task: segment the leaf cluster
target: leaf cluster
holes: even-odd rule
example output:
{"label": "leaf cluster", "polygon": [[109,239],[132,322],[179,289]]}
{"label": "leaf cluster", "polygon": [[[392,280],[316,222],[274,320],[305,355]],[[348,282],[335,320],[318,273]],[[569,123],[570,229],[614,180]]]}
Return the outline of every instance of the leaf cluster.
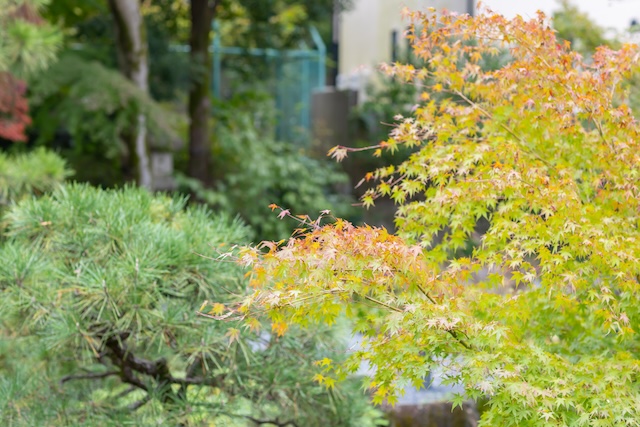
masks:
{"label": "leaf cluster", "polygon": [[[640,176],[638,172],[640,129],[629,105],[624,83],[638,69],[638,46],[599,47],[588,60],[558,38],[541,13],[529,22],[520,17],[509,20],[492,12],[471,17],[431,12],[409,12],[415,23],[408,37],[424,66],[394,64],[385,68],[390,74],[420,87],[421,104],[392,130],[389,139],[371,148],[379,153],[404,147],[417,149],[402,164],[382,167],[364,178],[376,184],[362,199],[369,206],[379,197],[390,197],[399,205],[396,221],[398,237],[378,228],[355,227],[339,218],[333,225],[316,226],[281,243],[242,250],[237,261],[251,268],[253,292],[232,310],[249,320],[266,316],[281,334],[293,324],[330,323],[346,314],[364,337],[362,348],[341,364],[326,363],[316,379],[326,385],[348,377],[363,359],[375,368],[368,386],[377,402],[393,402],[404,385],[419,382],[432,367],[443,369],[445,382],[464,385],[466,392],[453,400],[489,398],[481,425],[528,426],[631,426],[640,419],[638,371],[638,284]],[[510,60],[494,69],[481,66],[487,58],[495,58],[508,50]],[[361,149],[337,147],[331,151],[336,158]],[[463,257],[460,252],[471,238],[480,243]]]}
{"label": "leaf cluster", "polygon": [[42,69],[55,58],[56,51],[61,47],[62,37],[57,28],[44,22],[38,14],[38,10],[46,4],[48,0],[1,0],[0,5],[0,72],[10,72],[18,77],[22,78],[35,71]]}

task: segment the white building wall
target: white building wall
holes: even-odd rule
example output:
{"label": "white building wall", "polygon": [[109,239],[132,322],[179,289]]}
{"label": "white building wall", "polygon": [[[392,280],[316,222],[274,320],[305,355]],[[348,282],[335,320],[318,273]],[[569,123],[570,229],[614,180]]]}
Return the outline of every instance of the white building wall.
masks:
{"label": "white building wall", "polygon": [[352,9],[341,14],[340,18],[339,47],[339,75],[338,86],[342,88],[361,89],[363,84],[374,74],[381,63],[391,61],[392,43],[392,31],[396,30],[398,34],[399,53],[405,50],[406,43],[403,34],[409,24],[402,16],[402,10],[406,7],[412,10],[425,10],[431,7],[464,13],[468,11],[469,0],[354,0]]}

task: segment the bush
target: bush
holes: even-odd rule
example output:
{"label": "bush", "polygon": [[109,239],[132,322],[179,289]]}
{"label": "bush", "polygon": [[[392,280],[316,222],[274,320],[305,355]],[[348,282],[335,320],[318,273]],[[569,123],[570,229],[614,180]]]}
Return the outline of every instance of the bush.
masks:
{"label": "bush", "polygon": [[14,201],[30,194],[41,194],[57,188],[71,173],[62,159],[54,153],[40,149],[24,154],[20,154],[12,157],[0,152],[0,209]]}
{"label": "bush", "polygon": [[333,164],[310,156],[303,147],[274,140],[267,130],[263,131],[256,126],[252,115],[235,110],[232,117],[222,117],[217,128],[214,149],[214,170],[218,178],[214,190],[206,190],[198,181],[180,177],[178,181],[183,189],[191,191],[199,198],[215,208],[232,213],[238,213],[255,231],[259,239],[281,239],[289,234],[290,224],[278,220],[268,207],[272,203],[285,207],[297,212],[317,212],[328,209],[339,215],[346,216],[352,213],[349,206],[350,198],[340,193],[341,187],[348,185],[348,177]]}
{"label": "bush", "polygon": [[[38,199],[27,199],[14,206],[6,215],[8,227],[0,252],[0,325],[0,371],[0,411],[4,425],[154,425],[172,423],[195,425],[224,418],[226,425],[242,425],[249,419],[294,419],[301,425],[359,425],[358,419],[371,420],[370,407],[363,396],[327,392],[310,379],[311,363],[345,347],[327,330],[297,331],[291,338],[281,339],[266,333],[258,337],[220,322],[203,321],[196,313],[202,301],[226,301],[243,291],[246,285],[240,269],[229,263],[213,263],[201,254],[212,254],[229,243],[248,240],[248,228],[225,215],[213,216],[203,207],[185,209],[185,200],[153,195],[142,189],[126,188],[121,191],[106,191],[74,183]],[[300,360],[300,354],[312,355],[312,359]]]}
{"label": "bush", "polygon": [[33,121],[31,129],[36,144],[61,148],[77,172],[77,179],[91,181],[97,184],[114,184],[122,181],[122,177],[117,176],[131,155],[125,141],[126,134],[137,121],[139,113],[143,113],[146,117],[151,144],[154,148],[171,149],[177,138],[174,129],[178,117],[154,101],[117,71],[106,67],[97,62],[84,59],[74,54],[66,53],[43,74],[35,75],[29,81],[29,99]]}

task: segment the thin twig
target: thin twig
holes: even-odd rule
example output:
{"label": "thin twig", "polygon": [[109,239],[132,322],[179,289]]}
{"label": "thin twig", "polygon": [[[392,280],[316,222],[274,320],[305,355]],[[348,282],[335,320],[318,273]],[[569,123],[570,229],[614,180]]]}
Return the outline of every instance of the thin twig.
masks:
{"label": "thin twig", "polygon": [[388,309],[397,312],[402,313],[405,312],[401,309],[390,305],[373,298],[367,295],[361,295],[367,300],[373,302]]}
{"label": "thin twig", "polygon": [[[453,330],[446,330],[446,332],[450,334],[456,341],[464,347],[469,350],[473,350],[473,347],[461,338],[459,336],[457,331]],[[421,292],[429,301],[435,305],[437,303],[423,287],[422,285],[418,283],[417,286],[418,288]]]}
{"label": "thin twig", "polygon": [[131,386],[114,396],[114,399],[118,399],[124,397],[133,392],[137,390],[137,388],[133,386]]}
{"label": "thin twig", "polygon": [[[513,137],[521,144],[521,147],[524,151],[533,156],[544,164],[550,169],[555,170],[555,168],[545,159],[527,147],[526,141],[512,129],[504,123],[500,122],[499,124],[502,129],[509,133]],[[491,113],[486,110],[477,103],[473,101],[465,95],[459,90],[449,90],[450,92],[455,94],[460,97],[472,107],[477,109],[483,114],[489,118],[493,117]]]}

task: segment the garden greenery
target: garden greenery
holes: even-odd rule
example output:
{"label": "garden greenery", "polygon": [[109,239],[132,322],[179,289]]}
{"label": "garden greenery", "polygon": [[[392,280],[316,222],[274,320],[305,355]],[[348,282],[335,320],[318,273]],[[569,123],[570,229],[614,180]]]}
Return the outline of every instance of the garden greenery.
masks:
{"label": "garden greenery", "polygon": [[[300,330],[285,339],[267,333],[257,337],[246,329],[210,322],[196,314],[201,300],[224,301],[244,292],[246,284],[241,270],[232,263],[212,263],[206,255],[233,242],[247,242],[249,229],[227,215],[214,215],[203,207],[185,207],[185,199],[151,194],[143,189],[102,190],[81,184],[65,184],[38,198],[26,197],[10,206],[4,217],[5,230],[0,241],[0,371],[0,412],[3,425],[156,425],[160,424],[203,425],[210,422],[242,427],[257,420],[296,425],[373,425],[382,417],[355,388],[354,382],[333,393],[312,382],[313,359],[343,356],[346,344],[335,331],[324,328]],[[45,190],[36,180],[30,188]],[[314,355],[305,361],[300,355]]]}

